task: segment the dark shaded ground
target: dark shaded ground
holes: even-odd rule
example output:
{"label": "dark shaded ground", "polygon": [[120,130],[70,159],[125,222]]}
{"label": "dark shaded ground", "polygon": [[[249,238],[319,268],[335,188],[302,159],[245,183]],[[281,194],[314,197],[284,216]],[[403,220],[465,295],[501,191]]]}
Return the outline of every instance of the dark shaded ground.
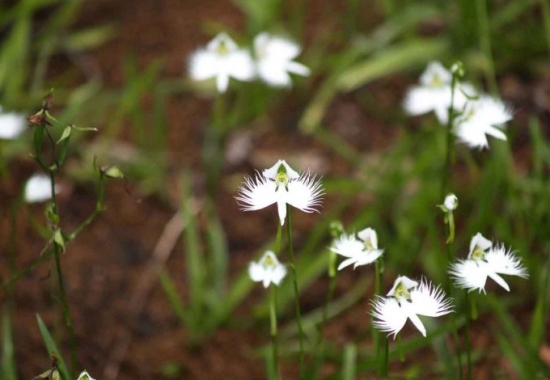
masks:
{"label": "dark shaded ground", "polygon": [[[140,291],[144,275],[149,269],[153,250],[179,202],[177,177],[168,182],[173,202],[162,202],[154,198],[142,199],[130,182],[125,186],[120,182],[109,182],[105,213],[69,247],[62,259],[79,350],[79,364],[98,379],[110,380],[117,368],[114,349],[129,335],[128,347],[120,363],[118,379],[160,379],[162,366],[170,362],[181,363],[183,370],[177,379],[263,379],[264,365],[255,348],[267,342],[267,334],[258,329],[243,331],[235,327],[224,327],[198,348],[189,349],[187,332],[179,323],[158,284],[154,281],[151,293]],[[142,67],[159,57],[164,59],[163,77],[183,78],[185,57],[208,39],[201,30],[205,20],[213,20],[230,28],[243,29],[243,16],[227,1],[140,0],[132,3],[100,0],[87,3],[81,25],[109,22],[117,24],[118,34],[113,40],[95,52],[82,58],[93,65],[110,87],[123,84],[122,63],[128,54],[133,54]],[[53,330],[64,331],[60,318],[60,307],[50,296],[57,286],[50,274],[53,264],[47,261],[17,284],[14,332],[20,377],[28,380],[48,368],[49,360],[36,326],[35,314],[39,314]],[[293,154],[307,166],[317,166],[319,173],[345,173],[349,168],[331,152],[313,140],[299,135],[294,127],[275,133],[268,128],[255,143],[243,166],[250,175],[249,167]],[[197,167],[200,161],[201,129],[209,116],[209,104],[189,96],[179,96],[169,100],[170,135],[168,147],[173,167]],[[267,239],[265,224],[272,223],[273,210],[246,215],[239,211],[231,190],[220,193],[218,204],[223,224],[229,239],[232,273],[242,272],[253,252]],[[340,96],[327,115],[328,125],[362,151],[371,151],[389,144],[394,136],[383,122],[369,119],[352,96]],[[31,215],[43,221],[42,206],[30,206],[17,215],[15,240],[20,268],[36,258],[44,243],[29,223]],[[60,197],[60,207],[66,230],[74,228],[94,207],[94,192],[85,184],[73,186],[67,183]],[[364,334],[368,305],[367,299],[328,326],[326,333],[332,341],[342,345]],[[370,88],[382,108],[398,105],[407,84],[398,79],[386,81]],[[33,163],[12,163],[10,180],[4,181],[0,190],[7,205],[20,190],[20,186],[34,169]],[[522,82],[511,76],[503,81],[504,95],[519,104],[520,110],[533,106],[534,89],[523,87]],[[182,295],[186,296],[181,240],[167,261],[167,267]],[[321,1],[312,8],[306,36],[314,35],[317,28],[330,27],[322,18],[335,7],[329,1]],[[494,355],[476,369],[476,379],[489,379],[492,364],[505,369],[509,366]],[[475,346],[484,347],[492,342],[482,322],[473,333]],[[10,218],[3,212],[1,226],[2,252],[9,247]],[[310,216],[298,216],[296,222],[297,240],[315,220]],[[326,284],[322,283],[304,296],[310,302],[320,305]],[[340,280],[337,292],[343,292],[353,285],[353,275],[345,274]],[[250,311],[251,302],[246,302],[235,311],[239,317],[246,318]],[[287,379],[296,378],[294,365],[282,365]],[[136,294],[147,296],[143,308],[136,308]],[[200,172],[195,170],[196,188],[200,191],[203,180]],[[7,259],[3,254],[0,272],[4,278]],[[428,359],[431,352],[427,349],[418,353]],[[544,94],[539,96],[542,105],[537,109],[544,110]],[[369,125],[368,136],[363,126]],[[334,369],[326,368],[327,376]]]}

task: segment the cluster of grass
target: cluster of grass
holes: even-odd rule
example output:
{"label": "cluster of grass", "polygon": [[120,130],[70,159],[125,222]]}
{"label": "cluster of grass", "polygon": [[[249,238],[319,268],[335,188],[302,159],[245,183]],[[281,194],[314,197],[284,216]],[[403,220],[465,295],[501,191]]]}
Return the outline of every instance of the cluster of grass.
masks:
{"label": "cluster of grass", "polygon": [[[491,1],[487,0],[419,1],[379,0],[375,7],[356,0],[342,1],[341,14],[323,15],[327,19],[341,18],[336,31],[324,31],[309,40],[300,61],[312,68],[312,78],[298,79],[291,90],[282,90],[255,83],[232,83],[226,96],[212,101],[212,118],[206,128],[202,170],[208,180],[208,190],[196,196],[191,188],[191,168],[181,167],[182,199],[179,209],[186,263],[189,298],[183,300],[167,270],[160,270],[159,281],[175,313],[190,334],[190,341],[198,345],[230,321],[233,312],[256,286],[246,271],[230,276],[227,240],[215,203],[218,190],[229,183],[221,174],[220,160],[227,138],[237,130],[254,126],[256,121],[271,117],[293,95],[303,107],[295,132],[315,139],[329,153],[346,163],[352,176],[324,175],[323,184],[328,202],[297,249],[295,266],[300,292],[327,276],[330,255],[327,243],[334,220],[345,220],[346,230],[358,230],[373,225],[386,252],[384,292],[398,274],[423,273],[436,283],[448,283],[448,275],[441,264],[446,254],[444,226],[436,206],[442,203],[441,185],[447,133],[430,115],[412,120],[404,116],[398,94],[392,108],[380,112],[367,92],[383,80],[416,76],[432,59],[450,63],[461,60],[471,81],[497,96],[500,76],[510,72],[536,79],[545,73],[550,52],[550,4],[548,0]],[[169,166],[167,100],[176,94],[211,94],[209,88],[177,78],[161,78],[161,60],[140,71],[132,58],[126,59],[124,86],[106,90],[100,78],[90,77],[76,87],[70,75],[79,69],[72,65],[67,74],[52,78],[47,75],[51,61],[99,46],[116,32],[111,26],[101,25],[80,30],[74,26],[82,6],[80,1],[24,0],[0,7],[0,106],[31,115],[45,94],[53,87],[56,101],[54,141],[64,141],[65,125],[103,126],[92,143],[73,133],[62,151],[78,164],[63,174],[75,181],[101,181],[107,169],[96,166],[94,157],[105,158],[118,140],[124,120],[129,120],[137,154],[133,160],[118,162],[127,178],[139,184],[141,192],[167,199],[166,181]],[[456,149],[456,164],[447,184],[461,201],[456,213],[457,235],[451,249],[453,257],[466,257],[470,237],[480,231],[518,250],[530,276],[528,281],[512,281],[512,293],[498,292],[477,297],[480,316],[491,315],[498,354],[506,358],[515,374],[526,379],[549,376],[548,367],[538,358],[548,320],[550,257],[547,218],[550,213],[550,148],[539,116],[532,112],[526,125],[508,122],[508,141],[492,140],[490,150],[472,151],[460,145]],[[36,252],[37,261],[27,268],[16,268],[0,283],[0,292],[9,293],[2,314],[1,379],[18,380],[11,316],[15,307],[10,296],[19,279],[43,260],[55,258],[60,292],[60,313],[70,327],[70,306],[63,299],[62,258],[57,251],[68,238],[74,239],[79,234],[58,233],[59,220],[45,227],[45,250]],[[363,112],[398,131],[393,142],[376,152],[362,152],[326,124],[326,113],[342,93],[353,95]],[[297,39],[309,36],[306,21],[310,4],[302,0],[289,3],[280,1],[234,0],[248,21],[245,31],[230,31],[240,41],[249,41],[261,31],[283,31]],[[375,279],[358,271],[357,282],[348,292],[303,314],[300,333],[292,323],[279,329],[280,354],[296,359],[298,338],[303,332],[307,342],[317,342],[322,318],[332,319],[358,304]],[[337,368],[332,379],[350,379],[379,370],[379,358],[371,345],[356,339],[342,348],[325,342],[320,355],[316,344],[306,345],[306,351],[314,356],[306,378],[319,378],[319,369],[328,362]],[[466,325],[466,318],[459,315],[453,323],[443,321],[427,337],[409,336],[389,348],[390,370],[402,354],[409,357],[428,345],[435,354],[428,364],[431,375],[453,379],[458,372],[445,338]],[[58,347],[39,316],[38,325],[48,352],[56,354],[61,379],[76,378],[78,347]],[[41,158],[35,130],[14,141],[0,141],[1,160],[26,160],[30,151]],[[278,289],[278,311],[291,316],[295,294],[292,281],[284,281]],[[268,291],[251,319],[250,328],[260,326],[270,313]],[[412,361],[400,364],[400,376],[421,377],[426,368]],[[514,138],[522,128],[529,131],[520,156]],[[474,345],[472,361],[483,363],[489,353]],[[51,174],[62,168],[54,161],[42,168]],[[257,257],[274,245],[275,237],[258,250]],[[514,313],[519,310],[528,324],[520,324]],[[361,320],[367,341],[370,323]],[[204,220],[208,228],[201,229],[196,220]],[[143,98],[147,97],[151,106],[144,109]],[[373,7],[375,16],[363,17]],[[104,196],[102,184],[97,199]],[[196,198],[203,200],[197,211]],[[72,357],[70,366],[62,359]],[[268,349],[259,351],[269,357]],[[213,25],[216,32],[223,26]]]}

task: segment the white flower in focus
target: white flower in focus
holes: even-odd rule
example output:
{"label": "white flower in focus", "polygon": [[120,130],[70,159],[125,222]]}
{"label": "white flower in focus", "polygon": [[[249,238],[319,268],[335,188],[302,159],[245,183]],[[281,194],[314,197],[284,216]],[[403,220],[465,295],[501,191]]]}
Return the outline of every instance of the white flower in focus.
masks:
{"label": "white flower in focus", "polygon": [[483,94],[479,99],[467,102],[462,112],[455,121],[454,132],[460,141],[473,148],[484,148],[488,146],[487,134],[502,140],[507,140],[505,133],[495,126],[501,125],[512,119],[512,112],[499,100]]}
{"label": "white flower in focus", "polygon": [[292,41],[281,37],[273,36],[267,33],[261,33],[254,38],[254,47],[256,59],[256,67],[258,76],[267,83],[273,86],[290,86],[292,82],[289,73],[291,73],[303,76],[308,76],[310,72],[309,68],[299,63],[293,61],[300,53],[300,47]]}
{"label": "white flower in focus", "polygon": [[453,108],[456,110],[462,110],[468,99],[465,94],[474,95],[475,91],[470,84],[465,84],[457,83],[455,90],[454,99],[451,98],[452,73],[444,68],[439,62],[430,62],[420,78],[420,85],[416,86],[409,90],[405,98],[404,105],[405,111],[410,115],[414,116],[434,111],[438,119],[441,124],[446,124],[448,120],[448,111],[451,105],[451,100],[453,100]]}
{"label": "white flower in focus", "polygon": [[26,126],[26,121],[25,117],[19,114],[11,112],[9,113],[2,113],[2,108],[0,105],[0,139],[5,139],[9,140],[17,138],[24,130]]}
{"label": "white flower in focus", "polygon": [[399,276],[395,281],[392,288],[386,297],[378,296],[373,302],[374,309],[372,315],[375,319],[372,324],[378,329],[395,337],[403,327],[409,318],[425,338],[426,330],[418,315],[433,317],[437,317],[452,312],[451,299],[445,299],[445,294],[439,287],[435,287],[424,279],[419,283],[404,276]]}
{"label": "white flower in focus", "polygon": [[458,199],[455,194],[451,194],[448,194],[445,198],[443,205],[446,210],[447,211],[451,211],[455,210],[458,206]]}
{"label": "white flower in focus", "polygon": [[[45,201],[51,199],[51,182],[50,177],[44,174],[35,174],[30,178],[28,179],[25,185],[24,196],[26,203],[32,203]],[[58,192],[58,189],[55,189],[56,193]]]}
{"label": "white flower in focus", "polygon": [[236,43],[225,33],[220,33],[211,41],[207,45],[205,49],[201,49],[192,54],[189,60],[189,73],[192,79],[197,80],[204,80],[215,77],[218,91],[224,93],[227,89],[230,77],[243,81],[251,80],[254,75],[254,65],[250,53],[244,49],[239,49]]}
{"label": "white flower in focus", "polygon": [[238,192],[237,201],[241,204],[243,211],[250,211],[262,209],[275,203],[277,203],[279,217],[282,226],[286,218],[287,204],[308,213],[315,211],[315,207],[321,203],[323,192],[320,181],[313,175],[308,172],[301,174],[295,171],[283,160],[279,160],[274,166],[269,169],[264,170],[262,174],[257,174],[255,178],[247,177],[245,179],[244,185],[239,188]]}
{"label": "white flower in focus", "polygon": [[513,252],[505,249],[503,245],[494,248],[492,242],[485,238],[479,233],[472,238],[470,245],[470,252],[466,260],[459,260],[450,266],[449,273],[454,280],[457,286],[471,291],[476,289],[480,292],[486,293],[485,288],[487,277],[491,278],[509,292],[510,290],[509,286],[499,274],[513,275],[525,278],[529,277],[526,268],[522,266],[521,261]]}
{"label": "white flower in focus", "polygon": [[96,380],[90,376],[87,371],[83,371],[79,376],[77,380]]}
{"label": "white flower in focus", "polygon": [[256,282],[263,282],[264,289],[268,287],[270,283],[273,283],[278,286],[285,276],[287,272],[286,267],[280,263],[275,255],[272,251],[267,251],[258,262],[251,262],[248,269],[250,278]]}
{"label": "white flower in focus", "polygon": [[333,252],[348,258],[338,265],[338,271],[354,263],[354,270],[357,266],[370,264],[377,260],[383,253],[383,250],[378,249],[377,239],[377,235],[374,229],[368,228],[358,232],[358,238],[356,238],[354,234],[350,235],[344,234],[337,239],[331,249]]}

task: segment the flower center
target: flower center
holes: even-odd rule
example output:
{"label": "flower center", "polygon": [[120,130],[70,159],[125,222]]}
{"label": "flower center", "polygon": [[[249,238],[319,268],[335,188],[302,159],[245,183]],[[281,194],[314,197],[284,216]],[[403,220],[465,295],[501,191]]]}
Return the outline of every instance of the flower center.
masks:
{"label": "flower center", "polygon": [[409,290],[405,287],[403,283],[399,283],[396,288],[395,291],[394,296],[397,300],[398,301],[410,301],[411,299]]}
{"label": "flower center", "polygon": [[484,261],[485,259],[485,251],[478,246],[476,246],[471,254],[471,258],[476,261]]}
{"label": "flower center", "polygon": [[275,179],[277,190],[282,186],[288,191],[288,184],[290,181],[290,179],[284,166],[285,165],[280,165],[278,169],[277,168],[277,173]]}
{"label": "flower center", "polygon": [[274,259],[271,255],[266,255],[262,263],[262,265],[264,268],[265,269],[271,269],[275,267],[276,267],[277,264]]}
{"label": "flower center", "polygon": [[434,74],[431,79],[431,87],[437,88],[442,87],[446,84],[444,82],[443,80],[439,74]]}
{"label": "flower center", "polygon": [[230,50],[228,46],[226,41],[222,40],[217,47],[217,53],[220,55],[224,56],[229,54],[230,52]]}
{"label": "flower center", "polygon": [[373,244],[371,239],[368,239],[363,242],[364,249],[368,251],[374,250],[376,249]]}

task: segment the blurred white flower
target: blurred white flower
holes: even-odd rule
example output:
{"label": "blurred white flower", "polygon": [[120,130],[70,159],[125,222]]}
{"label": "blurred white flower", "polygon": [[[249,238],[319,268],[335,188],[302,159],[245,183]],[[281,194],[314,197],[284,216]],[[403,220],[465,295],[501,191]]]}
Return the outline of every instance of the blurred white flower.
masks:
{"label": "blurred white flower", "polygon": [[[448,120],[448,111],[451,105],[451,97],[452,73],[444,68],[439,62],[430,62],[420,78],[420,86],[415,86],[409,90],[405,98],[404,105],[405,111],[409,114],[414,116],[434,111],[438,119],[441,124],[446,124]],[[465,94],[474,95],[475,91],[471,85],[466,83],[465,84],[457,83],[453,101],[453,108],[456,110],[462,110],[468,99]]]}
{"label": "blurred white flower", "polygon": [[287,273],[286,267],[280,263],[275,255],[272,251],[267,251],[258,262],[251,262],[248,269],[249,275],[252,280],[256,282],[262,282],[264,287],[267,288],[271,282],[278,286]]}
{"label": "blurred white flower", "polygon": [[437,317],[452,312],[451,299],[445,299],[445,294],[439,287],[435,287],[424,279],[419,283],[404,276],[399,276],[395,281],[393,287],[387,295],[387,297],[377,296],[373,303],[374,310],[372,314],[375,319],[372,324],[378,329],[395,337],[400,332],[408,318],[425,338],[426,330],[418,315],[433,317]]}
{"label": "blurred white flower", "polygon": [[505,249],[502,244],[494,248],[492,242],[485,238],[479,233],[472,238],[470,245],[470,251],[467,260],[459,260],[455,263],[451,264],[449,272],[458,287],[466,289],[469,291],[476,290],[485,293],[485,286],[487,277],[491,278],[509,292],[510,290],[509,286],[499,274],[513,275],[525,278],[529,277],[526,268],[521,264],[521,260],[511,251]]}
{"label": "blurred white flower", "polygon": [[496,126],[503,124],[512,119],[512,112],[499,100],[486,95],[482,95],[476,100],[472,100],[467,102],[461,114],[457,117],[454,127],[454,132],[460,141],[473,148],[484,148],[488,146],[487,134],[499,139],[506,140],[506,135]]}
{"label": "blurred white flower", "polygon": [[254,66],[252,58],[249,52],[245,49],[239,49],[236,43],[225,33],[220,33],[211,41],[207,45],[205,49],[200,49],[191,55],[189,62],[189,73],[192,79],[197,80],[204,80],[215,77],[217,88],[219,92],[226,92],[230,77],[243,81],[251,80],[254,76]]}
{"label": "blurred white flower", "polygon": [[[27,203],[32,203],[45,201],[51,199],[51,182],[50,177],[44,174],[35,174],[29,178],[26,183],[24,193],[24,198]],[[57,187],[54,191],[58,192]]]}
{"label": "blurred white flower", "polygon": [[96,380],[90,376],[87,371],[83,371],[79,376],[77,380]]}
{"label": "blurred white flower", "polygon": [[241,204],[243,211],[250,211],[262,209],[275,203],[277,203],[279,217],[281,225],[283,225],[286,217],[286,205],[288,204],[305,212],[310,213],[314,211],[316,206],[320,205],[323,193],[321,182],[308,172],[301,174],[295,171],[283,160],[279,160],[274,166],[269,169],[264,170],[262,174],[257,174],[255,178],[245,177],[244,185],[239,188],[238,192],[237,201]]}
{"label": "blurred white flower", "polygon": [[9,140],[17,138],[25,129],[27,123],[25,117],[19,114],[13,112],[7,113],[2,113],[2,108],[0,105],[0,139],[7,139]]}
{"label": "blurred white flower", "polygon": [[293,61],[300,53],[300,47],[295,42],[281,37],[273,36],[267,33],[261,33],[254,38],[254,46],[256,61],[256,67],[258,76],[264,81],[270,85],[275,86],[290,86],[292,82],[289,73],[297,74],[303,76],[309,76],[310,70],[304,65]]}
{"label": "blurred white flower", "polygon": [[448,194],[445,198],[443,205],[446,210],[447,211],[451,211],[455,210],[458,206],[458,199],[455,194],[451,194]]}
{"label": "blurred white flower", "polygon": [[338,238],[330,249],[334,252],[348,258],[338,265],[338,271],[354,263],[354,270],[357,266],[370,264],[377,260],[383,253],[383,250],[378,249],[377,239],[377,235],[374,229],[370,228],[366,228],[358,233],[356,238],[355,234],[349,235],[343,234]]}

